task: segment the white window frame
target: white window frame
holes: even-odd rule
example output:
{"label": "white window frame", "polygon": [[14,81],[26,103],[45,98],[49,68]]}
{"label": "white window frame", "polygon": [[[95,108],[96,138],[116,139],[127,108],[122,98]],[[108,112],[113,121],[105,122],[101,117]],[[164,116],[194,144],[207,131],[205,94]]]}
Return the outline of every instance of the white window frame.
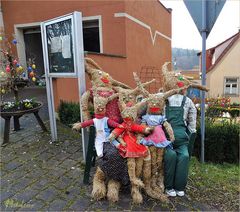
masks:
{"label": "white window frame", "polygon": [[[239,94],[239,77],[230,76],[228,77],[224,77],[224,95],[238,96]],[[234,83],[229,83],[225,82],[228,80],[226,79],[236,79],[237,80],[236,85],[237,83],[237,89],[236,87],[237,92],[236,93],[232,93],[232,84],[236,84]],[[229,84],[230,84],[230,92],[228,93],[226,93],[226,85]]]}
{"label": "white window frame", "polygon": [[98,20],[99,26],[99,35],[100,49],[100,53],[103,53],[103,45],[102,30],[102,16],[100,15],[96,15],[98,16],[90,16],[84,17],[82,18],[83,22],[85,21],[94,20]]}

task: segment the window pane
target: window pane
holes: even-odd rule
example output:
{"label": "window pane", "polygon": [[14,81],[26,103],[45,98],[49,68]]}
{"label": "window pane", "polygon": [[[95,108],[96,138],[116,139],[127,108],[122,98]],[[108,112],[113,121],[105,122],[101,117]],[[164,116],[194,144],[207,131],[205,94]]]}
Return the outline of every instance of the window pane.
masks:
{"label": "window pane", "polygon": [[226,78],[226,83],[237,83],[237,78]]}
{"label": "window pane", "polygon": [[237,84],[232,84],[232,87],[237,88]]}
{"label": "window pane", "polygon": [[99,25],[98,20],[92,20],[90,21],[84,21],[83,24],[83,35],[84,47],[84,51],[100,52],[100,47],[99,30]]}
{"label": "window pane", "polygon": [[226,87],[225,89],[225,93],[229,94],[230,92],[230,87]]}
{"label": "window pane", "polygon": [[232,87],[232,92],[230,93],[234,94],[237,94],[237,87]]}

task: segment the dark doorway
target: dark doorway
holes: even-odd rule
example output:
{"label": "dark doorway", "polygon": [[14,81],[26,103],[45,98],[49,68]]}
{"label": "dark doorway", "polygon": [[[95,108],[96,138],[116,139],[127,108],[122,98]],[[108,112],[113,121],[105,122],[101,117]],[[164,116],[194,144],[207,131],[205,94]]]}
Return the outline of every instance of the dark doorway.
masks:
{"label": "dark doorway", "polygon": [[40,27],[36,27],[34,28],[24,29],[23,31],[24,35],[25,51],[26,55],[26,59],[27,61],[30,59],[34,59],[36,67],[36,72],[35,72],[38,78],[42,78],[40,77],[45,74],[44,69],[43,54],[41,36],[41,32]]}

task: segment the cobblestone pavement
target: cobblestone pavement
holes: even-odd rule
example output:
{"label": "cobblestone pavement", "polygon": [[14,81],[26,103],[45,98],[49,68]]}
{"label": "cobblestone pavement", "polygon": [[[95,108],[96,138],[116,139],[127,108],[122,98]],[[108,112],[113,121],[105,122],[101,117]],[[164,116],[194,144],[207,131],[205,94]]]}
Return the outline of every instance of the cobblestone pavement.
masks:
{"label": "cobblestone pavement", "polygon": [[[79,133],[73,133],[70,129],[65,127],[58,123],[58,127],[59,141],[55,143],[51,143],[49,133],[43,133],[38,126],[16,132],[12,132],[10,136],[10,143],[6,146],[1,148],[1,211],[97,211],[162,211],[177,210],[181,211],[204,210],[212,210],[204,204],[194,203],[187,198],[177,198],[171,199],[171,204],[163,204],[158,201],[144,197],[144,202],[141,206],[132,205],[130,193],[128,189],[120,192],[120,201],[115,204],[110,204],[107,200],[95,201],[91,199],[91,185],[85,185],[82,183],[83,179],[84,165],[82,162],[82,151]],[[93,168],[91,175],[95,172]]]}

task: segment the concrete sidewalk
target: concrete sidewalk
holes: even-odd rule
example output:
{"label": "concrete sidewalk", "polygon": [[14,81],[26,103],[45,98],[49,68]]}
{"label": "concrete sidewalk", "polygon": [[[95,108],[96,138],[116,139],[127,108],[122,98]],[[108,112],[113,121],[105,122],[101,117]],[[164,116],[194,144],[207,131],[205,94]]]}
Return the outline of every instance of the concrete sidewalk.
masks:
{"label": "concrete sidewalk", "polygon": [[[163,204],[159,201],[144,197],[144,204],[137,206],[131,204],[131,199],[130,190],[126,189],[120,193],[120,201],[115,204],[110,204],[106,199],[98,202],[91,199],[91,192],[92,186],[83,184],[83,179],[84,165],[82,162],[82,151],[80,137],[78,133],[74,133],[69,129],[58,123],[58,129],[59,141],[51,144],[50,135],[41,131],[40,127],[36,126],[25,128],[17,132],[10,133],[10,143],[5,147],[1,147],[1,211],[63,211],[137,211],[171,211],[169,210],[187,211],[198,210],[205,211],[214,210],[206,205],[194,202],[192,202],[188,196],[183,198],[172,198],[170,204]],[[94,169],[92,169],[91,177],[94,173]]]}

